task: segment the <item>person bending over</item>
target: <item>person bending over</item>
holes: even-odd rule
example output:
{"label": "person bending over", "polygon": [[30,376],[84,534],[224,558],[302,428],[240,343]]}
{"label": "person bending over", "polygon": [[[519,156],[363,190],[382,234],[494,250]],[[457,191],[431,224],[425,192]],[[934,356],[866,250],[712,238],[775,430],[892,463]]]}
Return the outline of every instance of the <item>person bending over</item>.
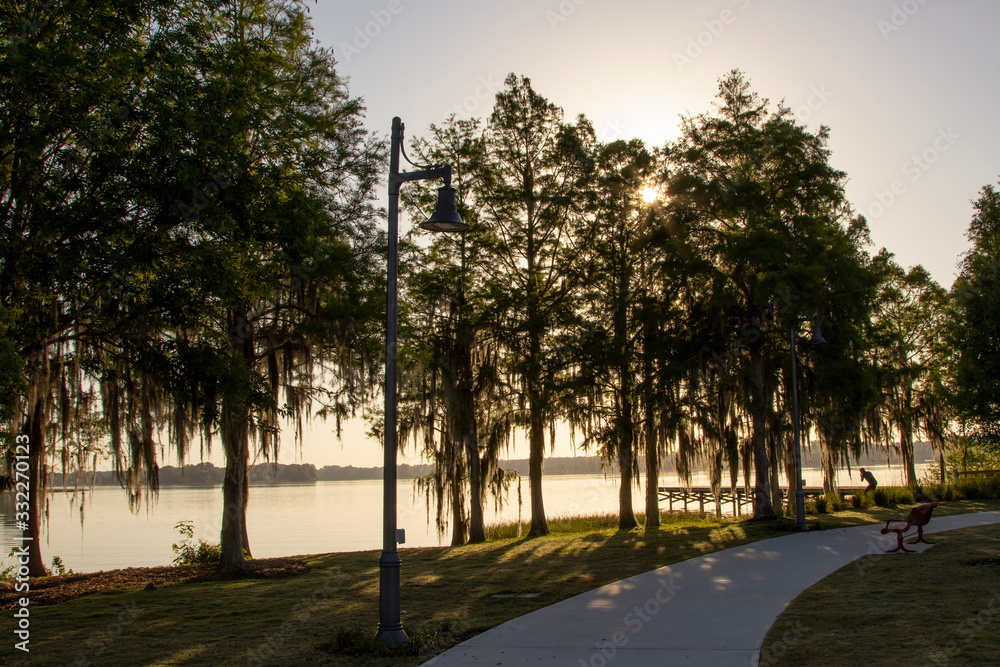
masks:
{"label": "person bending over", "polygon": [[877,488],[878,483],[876,479],[872,473],[864,468],[860,468],[860,474],[862,481],[869,483],[865,490],[867,491],[871,491]]}

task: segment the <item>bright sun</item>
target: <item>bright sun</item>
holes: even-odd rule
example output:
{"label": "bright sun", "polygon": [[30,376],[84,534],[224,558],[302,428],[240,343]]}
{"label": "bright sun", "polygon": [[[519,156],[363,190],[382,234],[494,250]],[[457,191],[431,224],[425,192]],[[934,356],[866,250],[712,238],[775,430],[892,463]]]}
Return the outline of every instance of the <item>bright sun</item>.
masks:
{"label": "bright sun", "polygon": [[647,203],[651,203],[657,200],[659,195],[658,191],[654,188],[650,186],[647,186],[642,189],[641,194],[642,199]]}

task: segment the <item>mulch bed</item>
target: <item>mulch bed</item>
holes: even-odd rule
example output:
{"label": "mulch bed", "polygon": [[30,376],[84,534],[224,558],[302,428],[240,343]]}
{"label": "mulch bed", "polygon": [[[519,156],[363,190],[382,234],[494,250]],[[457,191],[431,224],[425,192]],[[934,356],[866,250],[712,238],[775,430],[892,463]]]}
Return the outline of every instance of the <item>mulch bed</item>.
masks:
{"label": "mulch bed", "polygon": [[[103,591],[125,588],[142,588],[151,583],[157,586],[213,581],[261,578],[277,578],[297,576],[308,572],[310,567],[301,561],[285,558],[256,559],[249,562],[249,569],[244,572],[227,572],[218,570],[214,564],[135,568],[39,578],[29,580],[30,590],[28,594],[31,606],[51,605]],[[13,609],[16,600],[25,594],[15,592],[15,582],[3,580],[0,584],[0,608]]]}

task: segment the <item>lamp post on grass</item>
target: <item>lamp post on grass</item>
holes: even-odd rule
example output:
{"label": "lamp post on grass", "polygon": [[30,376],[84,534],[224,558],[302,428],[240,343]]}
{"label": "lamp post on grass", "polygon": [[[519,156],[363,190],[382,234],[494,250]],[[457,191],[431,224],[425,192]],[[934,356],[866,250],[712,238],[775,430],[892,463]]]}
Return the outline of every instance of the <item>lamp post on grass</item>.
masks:
{"label": "lamp post on grass", "polygon": [[[804,494],[804,484],[802,467],[798,394],[797,379],[797,359],[795,333],[795,324],[789,328],[791,355],[792,389],[793,399],[793,434],[795,445],[795,460],[796,480],[794,485],[795,493],[796,522],[798,530],[807,531],[808,527],[805,521]],[[818,321],[814,326],[812,337],[809,342],[814,345],[819,345],[828,342],[823,338]]]}
{"label": "lamp post on grass", "polygon": [[450,165],[415,166],[417,171],[399,172],[399,153],[411,164],[403,146],[404,126],[399,117],[392,120],[389,184],[387,278],[387,309],[384,436],[383,497],[383,550],[379,561],[380,573],[380,616],[376,639],[388,646],[397,646],[406,641],[407,637],[402,627],[400,607],[400,560],[396,545],[402,541],[397,533],[396,517],[397,501],[396,487],[397,483],[397,317],[398,257],[398,203],[400,188],[403,182],[442,178],[446,184],[438,190],[438,202],[436,212],[420,226],[431,231],[458,232],[470,229],[458,213],[455,202],[456,191],[451,185],[452,171]]}

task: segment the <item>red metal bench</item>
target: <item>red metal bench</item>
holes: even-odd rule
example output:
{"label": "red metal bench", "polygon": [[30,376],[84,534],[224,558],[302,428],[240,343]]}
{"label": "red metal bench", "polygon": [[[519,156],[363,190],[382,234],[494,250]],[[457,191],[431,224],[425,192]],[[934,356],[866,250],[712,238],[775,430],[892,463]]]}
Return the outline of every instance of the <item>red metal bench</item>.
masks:
{"label": "red metal bench", "polygon": [[905,552],[915,552],[915,550],[906,549],[903,545],[904,537],[911,537],[913,533],[904,536],[905,532],[915,526],[917,538],[907,543],[912,544],[919,543],[934,544],[924,539],[923,534],[923,526],[927,525],[931,517],[932,511],[939,503],[933,502],[920,505],[913,508],[904,520],[891,520],[886,522],[886,526],[880,532],[884,535],[890,532],[895,532],[897,536],[897,547],[889,550],[885,553],[897,552],[901,550]]}

